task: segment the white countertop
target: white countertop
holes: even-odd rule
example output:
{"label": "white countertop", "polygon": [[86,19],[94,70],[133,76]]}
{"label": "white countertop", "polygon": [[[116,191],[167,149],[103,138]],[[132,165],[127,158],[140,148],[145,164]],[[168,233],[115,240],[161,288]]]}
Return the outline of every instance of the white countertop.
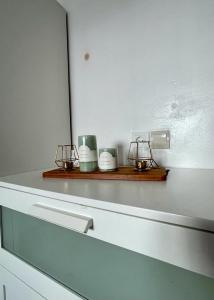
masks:
{"label": "white countertop", "polygon": [[57,179],[46,179],[42,178],[42,172],[37,171],[0,178],[0,186],[25,192],[65,201],[98,208],[162,222],[170,223],[208,231],[214,231],[214,170],[188,169],[171,169],[166,182],[142,182],[120,181],[77,180]]}

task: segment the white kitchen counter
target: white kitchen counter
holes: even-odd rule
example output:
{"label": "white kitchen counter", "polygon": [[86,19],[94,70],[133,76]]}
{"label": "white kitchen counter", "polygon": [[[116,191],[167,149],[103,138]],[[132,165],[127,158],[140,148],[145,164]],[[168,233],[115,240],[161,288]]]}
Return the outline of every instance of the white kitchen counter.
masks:
{"label": "white kitchen counter", "polygon": [[46,179],[42,178],[42,172],[38,171],[0,178],[0,186],[3,187],[20,191],[35,194],[68,202],[76,203],[106,210],[153,220],[161,222],[174,224],[214,232],[214,170],[186,169],[171,169],[166,182],[147,182],[113,181],[83,180]]}

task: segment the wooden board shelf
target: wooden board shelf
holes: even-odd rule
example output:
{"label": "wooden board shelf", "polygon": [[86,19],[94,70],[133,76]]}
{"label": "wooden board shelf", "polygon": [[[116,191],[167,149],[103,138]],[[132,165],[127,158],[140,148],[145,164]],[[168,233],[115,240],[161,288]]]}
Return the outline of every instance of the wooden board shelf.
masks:
{"label": "wooden board shelf", "polygon": [[131,167],[121,166],[123,167],[119,167],[116,171],[106,172],[102,172],[98,170],[93,172],[88,173],[80,172],[79,168],[75,168],[75,169],[69,171],[65,171],[62,169],[56,169],[44,172],[43,175],[44,178],[62,178],[69,179],[83,179],[106,180],[116,180],[139,181],[165,181],[167,178],[168,171],[164,168],[156,168],[148,170],[141,172],[139,172],[135,170]]}

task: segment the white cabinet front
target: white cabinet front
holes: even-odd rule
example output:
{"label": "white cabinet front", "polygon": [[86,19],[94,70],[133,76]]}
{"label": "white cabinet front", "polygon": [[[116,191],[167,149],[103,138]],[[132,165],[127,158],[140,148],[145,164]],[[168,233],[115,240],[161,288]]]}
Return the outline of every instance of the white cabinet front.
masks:
{"label": "white cabinet front", "polygon": [[21,281],[18,279],[13,275],[7,271],[7,270],[0,266],[0,300],[40,300],[45,299],[32,289],[26,285]]}

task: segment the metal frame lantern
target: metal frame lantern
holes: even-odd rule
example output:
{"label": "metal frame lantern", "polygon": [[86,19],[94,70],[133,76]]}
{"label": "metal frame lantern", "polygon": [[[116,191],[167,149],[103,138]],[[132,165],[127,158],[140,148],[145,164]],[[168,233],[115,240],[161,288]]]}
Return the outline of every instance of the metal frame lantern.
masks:
{"label": "metal frame lantern", "polygon": [[76,163],[79,161],[79,157],[76,146],[74,145],[58,145],[56,152],[55,158],[55,162],[57,166],[65,170],[70,170],[74,168]]}
{"label": "metal frame lantern", "polygon": [[135,166],[135,169],[139,171],[143,171],[148,170],[154,168],[159,168],[159,166],[155,160],[153,159],[150,141],[146,141],[138,137],[135,139],[137,140],[130,143],[128,156],[128,160],[133,166],[133,162]]}

